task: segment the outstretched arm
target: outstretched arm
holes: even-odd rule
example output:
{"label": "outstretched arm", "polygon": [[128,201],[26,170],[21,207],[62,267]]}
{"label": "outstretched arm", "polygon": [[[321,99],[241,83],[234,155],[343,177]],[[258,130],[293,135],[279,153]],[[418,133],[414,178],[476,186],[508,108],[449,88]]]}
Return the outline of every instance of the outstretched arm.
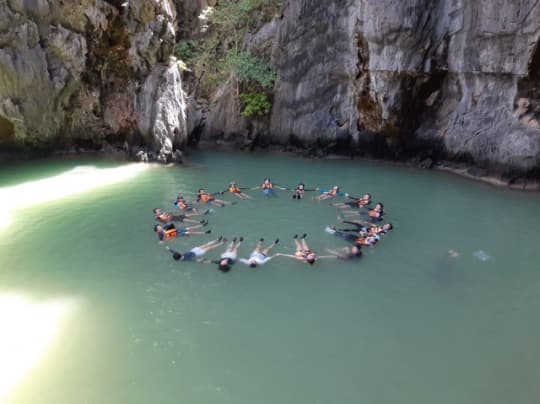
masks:
{"label": "outstretched arm", "polygon": [[179,254],[180,253],[172,249],[168,246],[164,247],[173,255],[175,254]]}
{"label": "outstretched arm", "polygon": [[326,259],[335,259],[339,257],[335,255],[325,255],[323,256],[317,256],[316,258],[316,262],[317,260]]}
{"label": "outstretched arm", "polygon": [[216,260],[212,260],[201,258],[200,258],[195,261],[199,263],[212,264],[219,264],[220,261]]}
{"label": "outstretched arm", "polygon": [[298,258],[294,255],[281,253],[277,253],[272,257],[276,257],[280,256],[292,258],[296,259]]}

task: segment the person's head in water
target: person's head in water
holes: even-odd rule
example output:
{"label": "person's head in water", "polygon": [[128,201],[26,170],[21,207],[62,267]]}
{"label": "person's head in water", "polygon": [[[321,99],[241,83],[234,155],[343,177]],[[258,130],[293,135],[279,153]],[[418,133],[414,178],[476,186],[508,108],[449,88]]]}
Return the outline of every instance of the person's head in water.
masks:
{"label": "person's head in water", "polygon": [[377,211],[382,212],[384,209],[384,207],[382,203],[378,202],[377,202],[374,209]]}
{"label": "person's head in water", "polygon": [[362,255],[361,247],[360,246],[355,244],[351,248],[351,252],[354,256],[358,257]]}
{"label": "person's head in water", "polygon": [[382,228],[384,231],[388,231],[393,229],[393,225],[391,223],[387,223],[382,226]]}
{"label": "person's head in water", "polygon": [[271,182],[269,178],[265,178],[263,181],[264,184],[269,184]]}
{"label": "person's head in water", "polygon": [[297,187],[298,190],[304,190],[305,186],[303,183],[299,183]]}
{"label": "person's head in water", "polygon": [[205,193],[205,189],[204,188],[200,188],[198,191],[199,196],[200,194],[204,194]]}
{"label": "person's head in water", "polygon": [[228,272],[231,268],[231,264],[232,262],[230,258],[224,258],[220,260],[218,265],[218,269],[223,272]]}
{"label": "person's head in water", "polygon": [[155,215],[159,215],[163,213],[160,209],[156,208],[155,209],[154,207],[153,212]]}
{"label": "person's head in water", "polygon": [[173,255],[173,259],[176,260],[180,260],[182,258],[182,254],[177,252],[174,252]]}
{"label": "person's head in water", "polygon": [[312,252],[311,252],[307,254],[305,259],[307,260],[305,261],[311,265],[313,265],[315,263],[316,259],[316,255]]}
{"label": "person's head in water", "polygon": [[252,260],[253,261],[250,261],[249,265],[251,268],[255,268],[257,267],[257,263],[256,262]]}
{"label": "person's head in water", "polygon": [[158,232],[163,231],[163,227],[157,224],[154,227],[154,232]]}
{"label": "person's head in water", "polygon": [[367,193],[363,195],[361,199],[363,199],[365,201],[371,201],[371,194]]}

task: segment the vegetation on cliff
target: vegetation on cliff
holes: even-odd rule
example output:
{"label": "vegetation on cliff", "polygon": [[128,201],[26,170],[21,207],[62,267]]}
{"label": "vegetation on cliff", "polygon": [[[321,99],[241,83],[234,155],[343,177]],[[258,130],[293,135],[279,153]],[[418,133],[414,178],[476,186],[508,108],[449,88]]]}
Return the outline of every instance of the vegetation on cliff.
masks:
{"label": "vegetation on cliff", "polygon": [[282,8],[282,2],[271,0],[222,0],[214,7],[205,9],[199,18],[203,21],[203,29],[197,38],[180,40],[176,45],[176,54],[194,74],[198,93],[209,98],[223,83],[230,82],[236,87],[236,93],[243,105],[242,116],[258,116],[268,114],[272,107],[271,93],[276,77],[276,73],[267,61],[245,49],[244,40],[247,33],[253,30],[263,22],[272,19]]}

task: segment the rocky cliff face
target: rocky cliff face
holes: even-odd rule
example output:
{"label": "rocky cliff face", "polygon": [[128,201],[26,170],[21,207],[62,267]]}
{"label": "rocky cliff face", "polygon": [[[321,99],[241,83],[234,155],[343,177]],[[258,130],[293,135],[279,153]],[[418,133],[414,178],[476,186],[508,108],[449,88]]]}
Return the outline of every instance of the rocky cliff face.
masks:
{"label": "rocky cliff face", "polygon": [[205,7],[216,5],[216,0],[79,0],[0,0],[0,145],[21,144],[34,148],[57,143],[99,148],[108,143],[145,145],[165,159],[189,137],[239,139],[242,144],[276,143],[297,148],[310,148],[318,153],[344,151],[362,155],[396,158],[445,159],[463,161],[506,175],[540,175],[540,2],[533,0],[284,0],[282,15],[247,35],[244,47],[271,61],[279,76],[273,92],[273,107],[270,116],[254,119],[242,117],[235,87],[225,82],[212,98],[204,100],[188,88],[189,96],[185,98],[181,72],[171,56],[176,36],[188,36],[201,26],[197,17]]}
{"label": "rocky cliff face", "polygon": [[[353,149],[359,154],[399,157],[419,155],[423,158],[440,158],[467,161],[503,174],[530,174],[538,176],[540,164],[540,5],[537,1],[449,0],[300,0],[287,2],[281,19],[266,25],[259,32],[273,32],[270,36],[258,33],[249,38],[248,46],[269,55],[278,72],[279,81],[275,88],[272,116],[259,130],[275,141],[309,144],[330,148]],[[225,128],[217,124],[225,114],[230,122],[235,110],[226,99],[231,95],[224,89],[209,112],[204,137],[249,132],[249,123],[239,118]]]}
{"label": "rocky cliff face", "polygon": [[144,143],[157,152],[170,153],[173,147],[185,141],[186,135],[184,104],[180,73],[175,61],[170,59],[175,40],[176,10],[173,0],[136,0],[124,1],[82,0],[78,1],[58,0],[0,0],[0,142],[4,145],[14,144],[33,147],[48,146],[55,143],[81,145],[91,149],[99,148],[108,142],[121,143],[128,139],[131,143]]}

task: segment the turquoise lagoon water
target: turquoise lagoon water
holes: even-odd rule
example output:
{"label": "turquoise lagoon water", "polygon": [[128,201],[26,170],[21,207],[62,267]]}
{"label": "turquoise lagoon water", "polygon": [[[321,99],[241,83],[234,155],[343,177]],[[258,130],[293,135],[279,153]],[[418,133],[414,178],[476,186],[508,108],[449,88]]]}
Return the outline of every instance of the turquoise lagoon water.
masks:
{"label": "turquoise lagoon water", "polygon": [[[108,184],[118,169],[131,173],[137,168],[101,160],[45,160],[0,167],[1,210],[11,212],[0,231],[0,331],[0,380],[0,402],[18,403],[360,403],[375,404],[536,403],[540,394],[540,247],[540,196],[498,189],[445,174],[359,161],[315,161],[263,155],[203,153],[192,155],[190,167],[152,167],[131,177]],[[384,204],[395,231],[366,253],[360,262],[320,261],[314,268],[281,257],[256,270],[238,264],[226,275],[210,265],[174,262],[153,233],[152,207],[172,208],[172,201],[179,192],[191,198],[200,186],[216,192],[235,179],[242,186],[254,186],[267,176],[280,185],[329,186],[336,183],[352,194],[370,193]],[[247,256],[259,237],[282,239],[276,251],[293,252],[292,234],[306,232],[315,251],[346,245],[324,232],[324,226],[336,223],[337,212],[326,202],[296,201],[285,191],[270,199],[253,190],[254,199],[216,210],[208,217],[213,234],[171,241],[165,244],[182,251],[219,235],[246,237],[240,253]],[[31,187],[64,172],[67,180]],[[64,192],[82,184],[89,186],[72,195]],[[12,186],[31,182],[24,190]],[[207,254],[215,258],[222,249]],[[460,255],[451,258],[449,249]]]}

